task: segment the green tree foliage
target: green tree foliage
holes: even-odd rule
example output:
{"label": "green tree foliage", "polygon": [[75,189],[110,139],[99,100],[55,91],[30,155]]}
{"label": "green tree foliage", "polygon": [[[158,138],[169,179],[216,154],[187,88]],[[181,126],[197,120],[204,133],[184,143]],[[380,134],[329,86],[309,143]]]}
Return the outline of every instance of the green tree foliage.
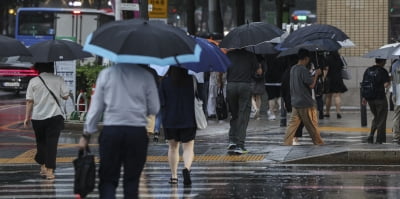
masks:
{"label": "green tree foliage", "polygon": [[93,86],[95,83],[97,78],[100,71],[106,67],[101,65],[96,65],[92,63],[91,63],[77,67],[76,72],[76,84],[77,94],[81,91],[86,92],[88,99],[90,98],[92,85]]}

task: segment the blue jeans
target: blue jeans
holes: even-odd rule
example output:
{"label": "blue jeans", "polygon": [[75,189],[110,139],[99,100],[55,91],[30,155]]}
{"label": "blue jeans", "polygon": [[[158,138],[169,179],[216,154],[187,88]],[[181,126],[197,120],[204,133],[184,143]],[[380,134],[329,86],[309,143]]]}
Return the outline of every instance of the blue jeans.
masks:
{"label": "blue jeans", "polygon": [[118,186],[119,178],[121,171],[121,166],[124,166],[123,181],[124,198],[129,199],[134,199],[138,198],[138,190],[140,177],[146,160],[148,143],[149,141],[145,127],[119,126],[104,126],[99,138],[100,167],[99,170],[99,188],[100,198],[107,199],[115,199],[116,189]]}
{"label": "blue jeans", "polygon": [[155,120],[155,124],[154,133],[157,132],[159,133],[160,131],[161,126],[162,122],[162,115],[160,110],[159,113],[157,113]]}

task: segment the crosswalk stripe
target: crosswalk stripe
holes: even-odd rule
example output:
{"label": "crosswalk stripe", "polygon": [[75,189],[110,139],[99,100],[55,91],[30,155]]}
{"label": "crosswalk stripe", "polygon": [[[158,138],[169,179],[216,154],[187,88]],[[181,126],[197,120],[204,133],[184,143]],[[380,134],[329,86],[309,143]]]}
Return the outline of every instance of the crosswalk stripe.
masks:
{"label": "crosswalk stripe", "polygon": [[[202,193],[207,193],[219,187],[226,187],[231,182],[240,180],[244,176],[253,174],[255,172],[265,171],[267,167],[263,166],[239,166],[238,168],[226,167],[217,164],[213,165],[192,165],[192,181],[195,186],[191,187],[187,193],[188,189],[181,185],[183,179],[179,176],[180,180],[178,186],[172,186],[167,183],[170,174],[170,170],[168,166],[157,163],[147,163],[143,171],[139,186],[139,198],[193,198]],[[26,170],[22,169],[15,171],[16,174],[23,172],[23,176],[28,176],[28,179],[7,184],[0,185],[0,199],[7,198],[72,198],[77,198],[73,192],[74,170],[71,164],[61,164],[55,172],[56,178],[54,181],[49,181],[40,177],[38,173],[38,168],[33,170],[31,165],[26,165]],[[123,198],[122,178],[120,178],[119,185],[116,191],[116,198]],[[0,170],[0,175],[13,175],[14,172],[9,170],[11,166],[6,166],[7,170]],[[98,191],[96,187],[93,192],[89,194],[86,198],[98,198]],[[98,177],[95,182],[98,183]]]}

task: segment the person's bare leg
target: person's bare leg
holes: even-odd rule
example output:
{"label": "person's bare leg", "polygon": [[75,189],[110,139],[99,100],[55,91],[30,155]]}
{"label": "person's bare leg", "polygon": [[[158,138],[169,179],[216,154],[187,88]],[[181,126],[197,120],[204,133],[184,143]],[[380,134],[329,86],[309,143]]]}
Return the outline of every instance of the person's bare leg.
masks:
{"label": "person's bare leg", "polygon": [[327,93],[329,94],[325,94],[325,107],[326,105],[325,111],[325,115],[329,116],[330,112],[332,97],[332,93]]}
{"label": "person's bare leg", "polygon": [[336,111],[338,114],[341,114],[341,93],[334,93],[333,96],[335,101]]}
{"label": "person's bare leg", "polygon": [[168,140],[169,147],[168,152],[168,160],[171,172],[171,178],[178,178],[177,174],[177,170],[179,161],[179,142],[177,142],[174,140]]}
{"label": "person's bare leg", "polygon": [[183,152],[183,156],[184,166],[186,168],[190,171],[191,170],[191,166],[194,159],[194,140],[191,140],[191,141],[184,143],[182,143]]}

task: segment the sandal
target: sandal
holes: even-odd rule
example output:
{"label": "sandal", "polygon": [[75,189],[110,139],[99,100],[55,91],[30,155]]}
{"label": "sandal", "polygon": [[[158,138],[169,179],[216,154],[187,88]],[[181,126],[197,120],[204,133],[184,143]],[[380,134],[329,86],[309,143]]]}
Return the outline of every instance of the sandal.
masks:
{"label": "sandal", "polygon": [[52,180],[55,179],[54,170],[52,169],[47,169],[46,175],[46,179],[48,180]]}
{"label": "sandal", "polygon": [[40,176],[45,177],[46,177],[47,172],[47,168],[45,166],[41,166],[40,175]]}
{"label": "sandal", "polygon": [[46,177],[47,180],[51,180],[55,179],[55,175],[53,174],[47,174]]}
{"label": "sandal", "polygon": [[168,182],[170,184],[178,184],[178,179],[176,178],[172,178],[172,176]]}

